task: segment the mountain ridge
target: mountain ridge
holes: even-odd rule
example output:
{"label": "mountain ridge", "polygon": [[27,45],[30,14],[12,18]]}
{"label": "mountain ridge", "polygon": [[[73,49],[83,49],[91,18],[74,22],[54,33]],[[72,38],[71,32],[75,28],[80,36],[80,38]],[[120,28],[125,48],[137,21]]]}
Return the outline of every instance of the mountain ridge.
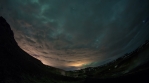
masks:
{"label": "mountain ridge", "polygon": [[64,72],[60,69],[59,69],[52,67],[44,65],[42,63],[40,60],[36,59],[28,54],[20,48],[14,38],[14,36],[13,32],[10,27],[10,26],[3,17],[0,17],[0,83],[33,83],[40,82],[42,83],[43,81],[47,83],[60,83],[60,81],[62,82],[69,83],[76,80],[77,81],[79,81],[75,79],[75,78],[63,76],[62,73]]}
{"label": "mountain ridge", "polygon": [[[133,74],[129,73],[125,76],[113,78],[108,78],[104,79],[98,78],[93,78],[96,77],[104,77],[112,75],[110,71],[115,72],[115,64],[117,64],[117,62],[113,64],[114,66],[109,65],[104,67],[102,72],[100,71],[95,71],[94,69],[94,75],[96,75],[97,76],[92,76],[93,74],[93,72],[89,71],[93,69],[91,68],[87,68],[83,70],[87,70],[85,74],[84,75],[81,70],[77,71],[82,73],[77,73],[76,71],[72,72],[63,71],[63,70],[48,66],[44,65],[43,65],[41,61],[31,56],[21,49],[18,45],[14,38],[14,34],[9,25],[3,17],[0,17],[0,83],[92,83],[97,83],[102,82],[100,83],[119,82],[124,83],[129,82],[133,82],[137,80],[140,83],[146,83],[144,82],[148,81],[149,73],[148,69],[147,69],[144,71],[138,72]],[[127,62],[122,60],[119,64],[121,64],[122,65],[117,67],[121,67],[125,66],[125,62],[127,65]],[[147,44],[146,56],[148,56],[149,45],[147,41],[146,46]],[[144,64],[146,65],[142,65],[142,67],[146,68],[148,68],[149,63]],[[134,56],[138,54],[137,53],[139,49],[137,49],[136,52],[132,52],[132,53]],[[142,69],[139,67],[136,69],[135,69],[131,71]],[[81,75],[79,76],[81,77],[74,77],[80,75],[78,74],[83,74]],[[81,76],[84,76],[86,74],[88,76],[86,76],[82,78]],[[143,48],[145,48],[146,47],[144,43]],[[119,71],[121,72],[122,71],[118,69],[116,72]],[[134,62],[129,66],[132,66]],[[112,70],[111,68],[113,68],[113,71]],[[130,61],[129,58],[128,61]],[[111,70],[108,69],[110,68]]]}

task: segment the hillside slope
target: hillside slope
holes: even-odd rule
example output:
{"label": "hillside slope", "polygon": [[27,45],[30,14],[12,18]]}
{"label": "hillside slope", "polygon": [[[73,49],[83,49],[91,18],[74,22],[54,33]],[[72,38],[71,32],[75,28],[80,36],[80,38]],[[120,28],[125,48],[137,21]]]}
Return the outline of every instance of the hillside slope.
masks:
{"label": "hillside slope", "polygon": [[[131,53],[129,57],[121,58],[120,58],[114,62],[109,63],[106,65],[101,67],[89,68],[84,69],[76,71],[68,72],[70,71],[63,71],[63,70],[48,66],[43,65],[40,61],[34,58],[25,52],[18,46],[16,41],[15,41],[13,32],[10,27],[9,25],[3,17],[0,17],[0,83],[109,83],[113,82],[118,83],[124,83],[128,82],[128,83],[132,82],[145,83],[149,82],[148,80],[149,76],[149,44],[140,48],[140,52],[139,49]],[[125,74],[124,75],[123,71],[128,70],[130,71]],[[138,61],[142,61],[144,62],[138,65]],[[62,75],[62,72],[65,73],[66,77]],[[74,77],[77,76],[79,77]]]}
{"label": "hillside slope", "polygon": [[61,71],[58,70],[61,70],[50,66],[48,67],[42,64],[41,61],[38,60],[34,58],[22,50],[17,44],[14,38],[14,35],[9,25],[3,17],[0,17],[0,83],[78,83],[79,79],[71,78],[73,77],[68,77],[61,75]]}

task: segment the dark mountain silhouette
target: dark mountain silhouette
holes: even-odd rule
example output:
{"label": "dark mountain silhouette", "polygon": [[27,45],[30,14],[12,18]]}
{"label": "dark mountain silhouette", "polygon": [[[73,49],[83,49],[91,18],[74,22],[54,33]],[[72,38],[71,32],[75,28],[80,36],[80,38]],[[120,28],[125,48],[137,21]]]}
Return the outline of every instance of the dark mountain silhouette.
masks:
{"label": "dark mountain silhouette", "polygon": [[70,83],[73,81],[74,82],[79,80],[71,77],[62,76],[60,73],[64,71],[53,67],[43,65],[40,61],[34,58],[25,52],[18,46],[16,41],[15,41],[13,32],[10,27],[9,25],[3,17],[0,17],[0,83],[59,83],[63,82]]}
{"label": "dark mountain silhouette", "polygon": [[[68,72],[65,71],[60,69],[48,66],[43,65],[40,61],[34,58],[25,52],[18,46],[16,41],[15,41],[13,32],[10,27],[9,25],[3,17],[0,17],[0,83],[109,83],[113,82],[118,83],[124,83],[128,82],[129,83],[133,82],[133,83],[137,81],[139,83],[148,83],[149,73],[148,69],[149,65],[149,61],[144,64],[132,70],[131,71],[131,72],[126,75],[118,77],[112,78],[108,78],[100,79],[101,76],[104,75],[102,76],[112,75],[111,72],[110,72],[105,69],[110,68],[114,73],[115,71],[113,67],[113,66],[108,66],[110,67],[104,66],[106,67],[102,68],[104,72],[101,72],[101,74],[96,73],[92,74],[92,72],[88,71],[86,74],[88,75],[85,77],[76,77],[70,76],[73,74],[69,72],[70,75],[62,76],[66,73],[68,73]],[[120,61],[122,66],[124,65],[123,63],[129,62],[129,61],[131,58],[127,60]],[[141,69],[142,68],[145,70],[134,73],[132,72],[140,69]],[[114,64],[115,66],[115,63],[112,63],[109,65]],[[94,70],[93,72],[98,72]],[[96,75],[97,76],[92,76],[92,75]],[[80,69],[79,73],[81,71]],[[116,73],[118,71],[117,69]],[[149,44],[148,46],[147,49],[149,46]],[[135,52],[134,53],[136,56]]]}

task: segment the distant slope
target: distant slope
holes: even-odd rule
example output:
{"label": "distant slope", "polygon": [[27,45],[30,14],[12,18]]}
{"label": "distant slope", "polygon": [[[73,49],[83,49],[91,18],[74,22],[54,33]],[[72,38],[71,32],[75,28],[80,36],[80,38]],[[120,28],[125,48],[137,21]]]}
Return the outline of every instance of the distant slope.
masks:
{"label": "distant slope", "polygon": [[149,70],[149,41],[146,41],[143,45],[137,48],[137,49],[130,53],[125,54],[125,56],[123,56],[109,63],[96,67],[91,67],[79,70],[74,71],[70,71],[66,72],[66,75],[71,76],[78,77],[82,77],[82,78],[86,77],[99,78],[116,78],[116,77],[129,75],[137,72],[141,72],[145,70]]}
{"label": "distant slope", "polygon": [[79,70],[74,71],[70,71],[66,72],[66,75],[74,77],[83,78],[85,78],[85,82],[83,83],[92,83],[111,83],[112,82],[117,83],[132,83],[137,81],[137,83],[147,83],[149,82],[148,77],[149,79],[149,41],[147,40],[146,42],[135,50],[129,53],[125,54],[125,56],[123,56],[111,62],[98,67],[91,67]]}

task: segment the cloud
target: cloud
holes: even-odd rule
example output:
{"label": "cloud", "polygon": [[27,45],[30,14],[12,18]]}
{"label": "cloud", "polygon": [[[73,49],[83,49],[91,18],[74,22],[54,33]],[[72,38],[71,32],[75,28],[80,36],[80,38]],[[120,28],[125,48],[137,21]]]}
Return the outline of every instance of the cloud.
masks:
{"label": "cloud", "polygon": [[21,48],[31,55],[41,60],[45,64],[52,66],[69,70],[84,68],[83,64],[84,65],[88,65],[84,67],[97,66],[103,64],[121,56],[128,52],[130,52],[143,43],[147,39],[149,39],[149,34],[148,21],[144,22],[149,16],[149,4],[147,0],[138,0],[134,1],[126,0],[92,0],[94,1],[88,0],[74,0],[76,1],[64,0],[59,1],[57,0],[27,0],[23,1],[15,0],[12,1],[8,0],[0,0],[0,15],[4,16],[11,26],[14,32],[15,38]]}

